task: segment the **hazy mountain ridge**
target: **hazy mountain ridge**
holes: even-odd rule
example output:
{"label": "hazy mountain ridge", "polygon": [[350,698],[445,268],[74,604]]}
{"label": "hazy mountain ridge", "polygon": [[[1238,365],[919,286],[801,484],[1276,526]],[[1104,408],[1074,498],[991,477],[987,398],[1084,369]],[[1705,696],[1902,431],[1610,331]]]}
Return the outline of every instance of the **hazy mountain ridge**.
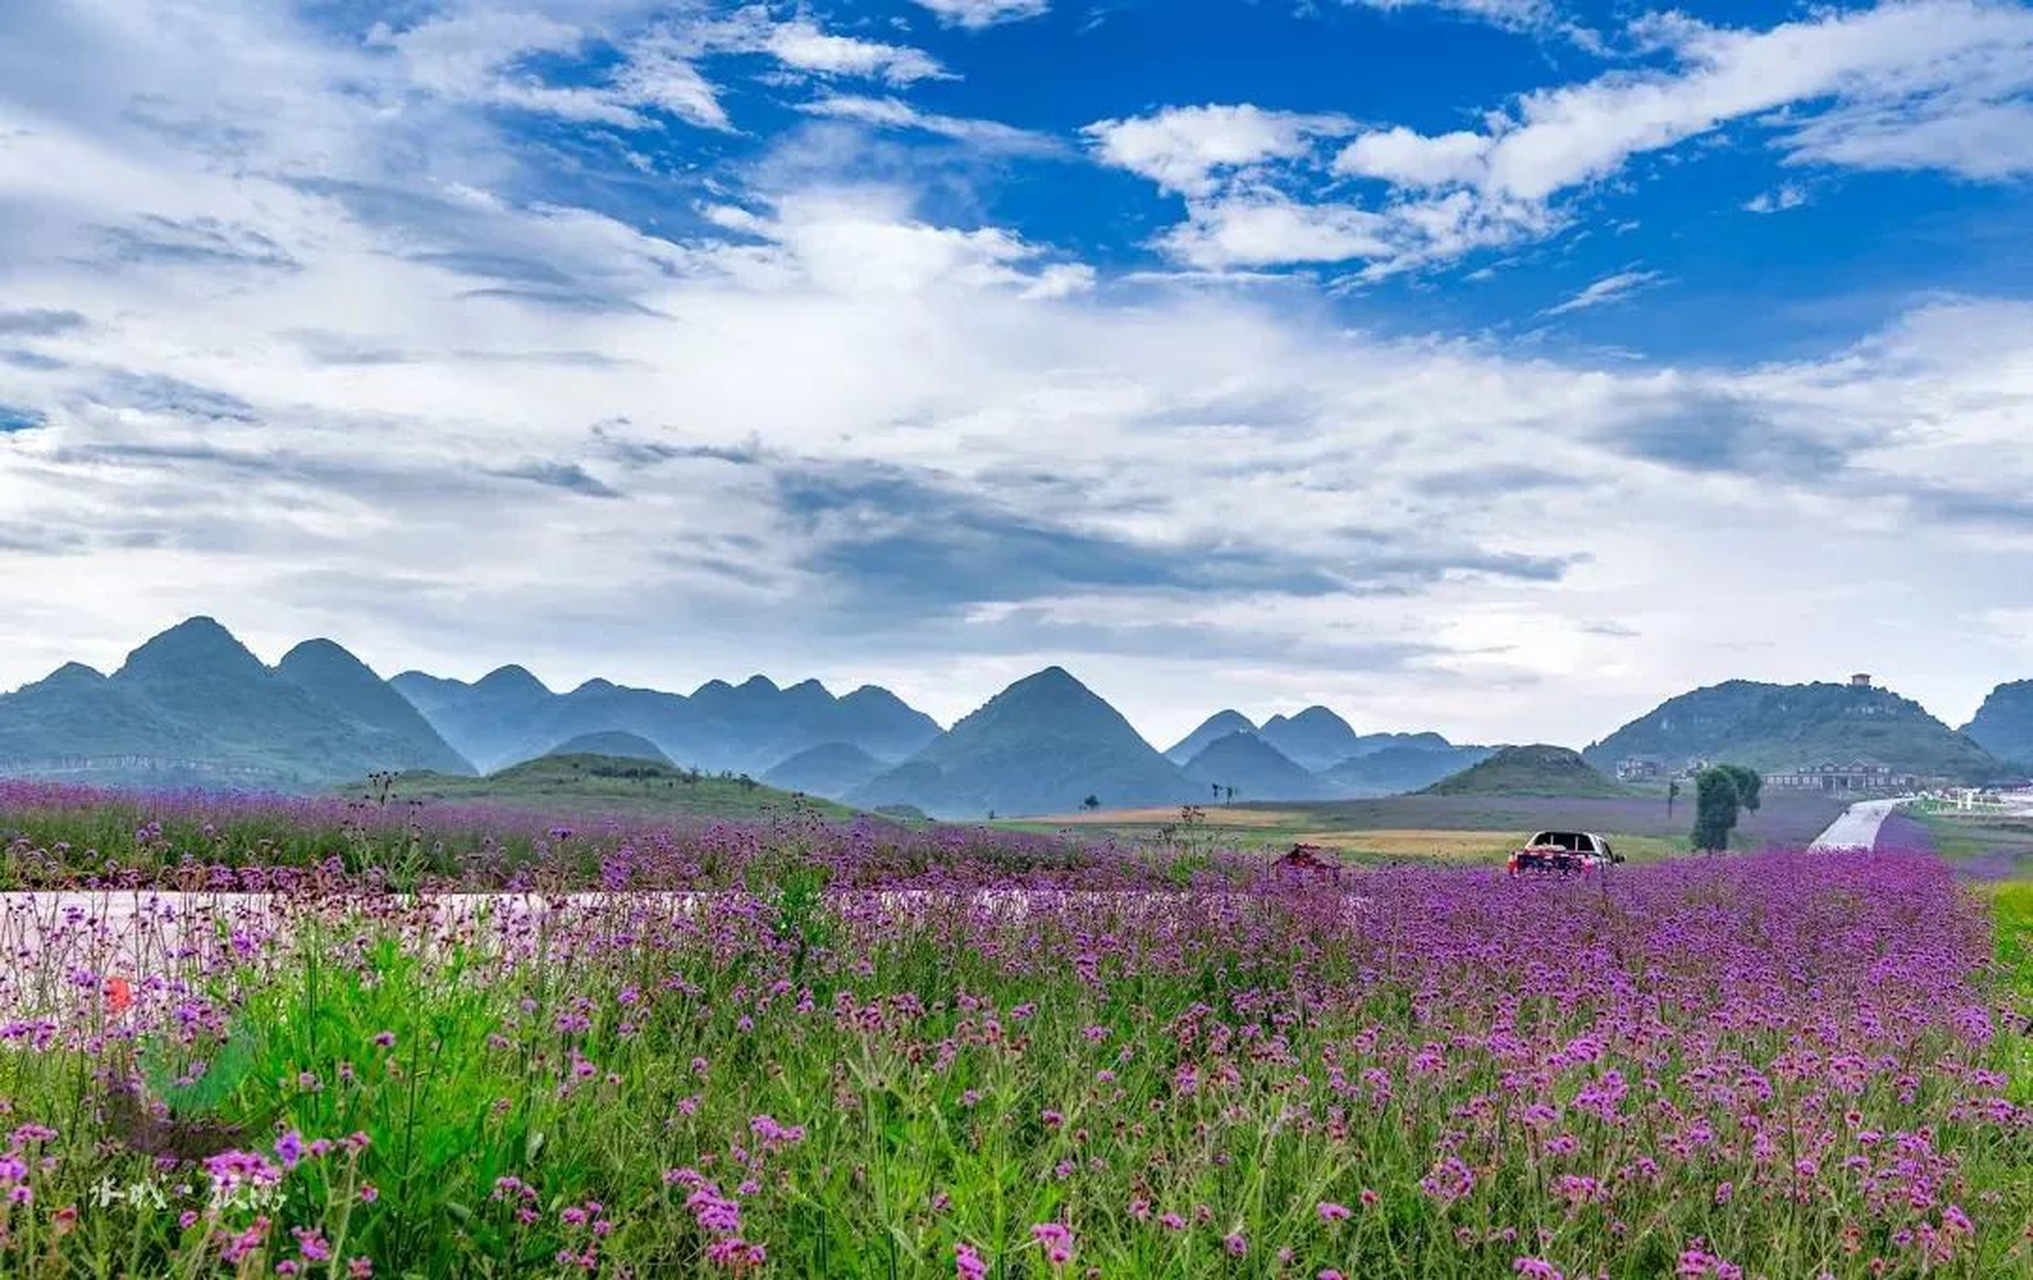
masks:
{"label": "hazy mountain ridge", "polygon": [[415,672],[403,672],[391,682],[453,743],[484,769],[543,754],[554,743],[586,733],[619,730],[647,739],[672,761],[714,772],[761,773],[808,748],[844,741],[887,761],[901,760],[939,735],[938,723],[880,687],[864,686],[837,698],[817,681],[807,680],[783,689],[759,674],[737,686],[713,679],[688,695],[591,679],[567,693],[556,694],[521,667],[502,667],[471,684]]}
{"label": "hazy mountain ridge", "polygon": [[1599,770],[1610,771],[1624,758],[1649,756],[1675,767],[1690,759],[1722,760],[1770,771],[1828,761],[1873,760],[1920,777],[1978,781],[2000,774],[2000,762],[1970,737],[1946,726],[1917,703],[1881,687],[1826,683],[1783,685],[1737,680],[1680,694],[1583,750],[1583,757]]}
{"label": "hazy mountain ridge", "polygon": [[287,667],[268,668],[215,620],[198,616],[145,641],[110,677],[71,662],[47,678],[0,698],[0,763],[17,776],[68,778],[114,784],[316,787],[374,771],[421,768],[470,773],[470,765],[400,699],[390,703],[386,686],[352,655],[327,640],[293,649]]}
{"label": "hazy mountain ridge", "polygon": [[1255,732],[1237,731],[1210,742],[1183,767],[1186,774],[1209,793],[1202,798],[1215,800],[1211,788],[1233,789],[1234,800],[1306,800],[1328,798],[1333,794],[1321,777],[1290,759]]}

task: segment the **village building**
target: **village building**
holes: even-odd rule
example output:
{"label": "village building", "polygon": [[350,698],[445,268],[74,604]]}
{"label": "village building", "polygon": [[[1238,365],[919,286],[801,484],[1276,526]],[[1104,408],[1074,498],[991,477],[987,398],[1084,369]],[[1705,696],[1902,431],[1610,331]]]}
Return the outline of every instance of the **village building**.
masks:
{"label": "village building", "polygon": [[1764,786],[1768,789],[1799,791],[1803,790],[1855,794],[1910,789],[1919,781],[1914,775],[1900,772],[1878,761],[1859,759],[1844,763],[1829,761],[1802,765],[1765,775]]}
{"label": "village building", "polygon": [[1615,771],[1617,780],[1627,782],[1654,779],[1664,776],[1666,769],[1665,762],[1657,756],[1635,755],[1618,761]]}

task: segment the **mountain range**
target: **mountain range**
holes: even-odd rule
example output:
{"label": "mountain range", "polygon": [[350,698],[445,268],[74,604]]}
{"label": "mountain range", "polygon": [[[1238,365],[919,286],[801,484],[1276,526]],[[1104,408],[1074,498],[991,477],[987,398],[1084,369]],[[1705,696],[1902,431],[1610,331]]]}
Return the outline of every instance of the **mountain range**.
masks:
{"label": "mountain range", "polygon": [[310,640],[293,649],[274,667],[267,667],[216,621],[198,616],[140,645],[111,676],[72,662],[40,681],[0,698],[0,770],[16,776],[82,778],[111,784],[212,785],[292,789],[331,783],[381,769],[422,769],[467,774],[473,770],[413,706],[344,649],[327,640]]}
{"label": "mountain range", "polygon": [[[268,667],[213,619],[195,617],[143,643],[110,676],[74,662],[0,699],[0,775],[82,779],[114,785],[187,785],[316,791],[387,769],[447,776],[485,774],[561,752],[635,757],[690,770],[756,777],[771,786],[869,807],[911,806],[938,817],[975,819],[1075,811],[1089,799],[1112,810],[1231,799],[1268,802],[1369,797],[1423,790],[1488,760],[1482,783],[1516,772],[1492,747],[1457,745],[1436,733],[1362,733],[1320,705],[1257,723],[1232,708],[1217,712],[1160,754],[1107,702],[1059,666],[1022,678],[947,730],[882,687],[865,686],[839,697],[811,679],[783,688],[759,674],[737,685],[713,679],[688,695],[594,680],[559,694],[522,666],[504,666],[471,683],[410,670],[385,681],[333,640],[306,640]],[[1909,699],[1863,684],[1781,685],[1734,681],[1674,697],[1585,750],[1586,764],[1606,775],[1628,756],[1650,757],[1675,768],[1689,759],[1727,760],[1763,769],[1866,758],[1924,777],[1982,781],[2009,773],[2002,760],[2033,758],[2033,680],[2000,686],[1964,732],[1952,730]],[[1526,772],[1551,777],[1545,759]]]}
{"label": "mountain range", "polygon": [[583,734],[621,729],[647,740],[673,762],[709,771],[759,774],[798,753],[823,744],[848,744],[891,764],[912,754],[940,735],[940,725],[884,688],[866,685],[838,698],[814,679],[783,688],[758,674],[737,685],[713,679],[688,695],[591,680],[566,693],[554,693],[525,668],[505,665],[472,684],[409,670],[389,682],[430,720],[450,743],[485,772],[542,755],[558,743]]}

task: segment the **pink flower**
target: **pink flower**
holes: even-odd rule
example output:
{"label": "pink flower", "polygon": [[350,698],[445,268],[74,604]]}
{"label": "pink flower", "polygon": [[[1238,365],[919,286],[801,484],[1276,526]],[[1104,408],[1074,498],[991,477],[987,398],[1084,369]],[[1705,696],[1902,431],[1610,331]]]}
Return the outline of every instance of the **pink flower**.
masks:
{"label": "pink flower", "polygon": [[1352,1211],[1346,1205],[1330,1202],[1321,1202],[1316,1207],[1317,1213],[1323,1221],[1332,1223],[1349,1219],[1352,1215]]}

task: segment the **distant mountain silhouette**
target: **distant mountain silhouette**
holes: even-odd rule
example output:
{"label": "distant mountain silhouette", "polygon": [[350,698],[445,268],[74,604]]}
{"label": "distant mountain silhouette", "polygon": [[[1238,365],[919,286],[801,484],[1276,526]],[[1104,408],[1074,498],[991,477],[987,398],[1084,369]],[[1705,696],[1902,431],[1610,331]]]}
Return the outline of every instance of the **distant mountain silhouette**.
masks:
{"label": "distant mountain silhouette", "polygon": [[1222,710],[1210,716],[1191,732],[1164,753],[1167,758],[1182,766],[1216,740],[1237,732],[1256,733],[1258,727],[1245,716],[1235,710]]}
{"label": "distant mountain silhouette", "polygon": [[451,774],[471,771],[472,766],[433,729],[427,720],[411,703],[360,660],[334,641],[322,638],[303,641],[284,655],[274,670],[284,680],[342,710],[360,722],[410,744],[414,752],[404,766]]}
{"label": "distant mountain silhouette", "polygon": [[1543,744],[1502,748],[1486,759],[1424,789],[1422,794],[1466,796],[1544,796],[1581,798],[1594,797],[1611,798],[1634,794],[1587,764],[1582,756],[1568,748]]}
{"label": "distant mountain silhouette", "polygon": [[1943,724],[1918,704],[1882,688],[1829,683],[1781,685],[1738,680],[1680,694],[1585,750],[1584,757],[1597,768],[1609,772],[1624,758],[1651,755],[1674,767],[1692,758],[1730,762],[1768,771],[1823,762],[1845,763],[1866,758],[1920,776],[1976,781],[1996,776],[2001,766],[1977,742]]}
{"label": "distant mountain silhouette", "polygon": [[667,766],[673,763],[653,743],[635,734],[618,730],[609,730],[581,734],[558,744],[544,755],[549,756],[594,755],[617,759],[643,760]]}
{"label": "distant mountain silhouette", "polygon": [[1060,667],[1052,667],[1013,683],[910,759],[851,793],[850,802],[865,808],[908,803],[936,817],[982,818],[991,812],[1006,816],[1074,811],[1091,794],[1109,809],[1200,800],[1205,789],[1148,745],[1114,708]]}
{"label": "distant mountain silhouette", "polygon": [[1327,797],[1329,790],[1319,777],[1289,759],[1255,733],[1239,731],[1220,737],[1203,748],[1183,768],[1188,777],[1203,785],[1203,799],[1214,800],[1212,787],[1233,788],[1235,800],[1307,800]]}
{"label": "distant mountain silhouette", "polygon": [[1348,723],[1328,708],[1316,705],[1307,708],[1293,716],[1274,715],[1263,724],[1260,731],[1262,738],[1290,759],[1309,770],[1324,769],[1362,751],[1362,741]]}
{"label": "distant mountain silhouette", "polygon": [[[1435,734],[1403,735],[1410,744],[1386,746],[1358,754],[1316,774],[1334,798],[1370,798],[1416,792],[1489,757],[1495,749],[1481,746],[1453,746]],[[1428,743],[1435,738],[1442,744],[1436,747]]]}
{"label": "distant mountain silhouette", "polygon": [[1963,732],[1992,756],[2015,765],[2020,773],[2033,769],[2033,679],[2000,684],[1988,697]]}
{"label": "distant mountain silhouette", "polygon": [[294,654],[288,670],[267,668],[217,621],[197,616],[146,641],[111,677],[68,663],[48,678],[0,698],[0,768],[17,776],[74,778],[111,784],[198,785],[291,788],[317,787],[379,770],[422,768],[471,771],[465,761],[421,721],[374,693],[380,682],[350,654],[326,641]]}
{"label": "distant mountain silhouette", "polygon": [[565,694],[555,694],[522,667],[504,667],[471,684],[408,671],[391,682],[444,736],[484,770],[544,754],[555,742],[585,733],[619,730],[645,738],[676,763],[710,771],[758,774],[802,750],[831,742],[846,742],[892,762],[913,753],[939,734],[939,725],[882,688],[864,687],[837,699],[820,682],[810,680],[782,689],[759,674],[736,686],[715,679],[686,695],[593,679]]}
{"label": "distant mountain silhouette", "polygon": [[760,780],[773,787],[835,799],[844,797],[881,774],[888,767],[885,762],[862,748],[851,743],[833,742],[808,748],[784,760],[764,773]]}

